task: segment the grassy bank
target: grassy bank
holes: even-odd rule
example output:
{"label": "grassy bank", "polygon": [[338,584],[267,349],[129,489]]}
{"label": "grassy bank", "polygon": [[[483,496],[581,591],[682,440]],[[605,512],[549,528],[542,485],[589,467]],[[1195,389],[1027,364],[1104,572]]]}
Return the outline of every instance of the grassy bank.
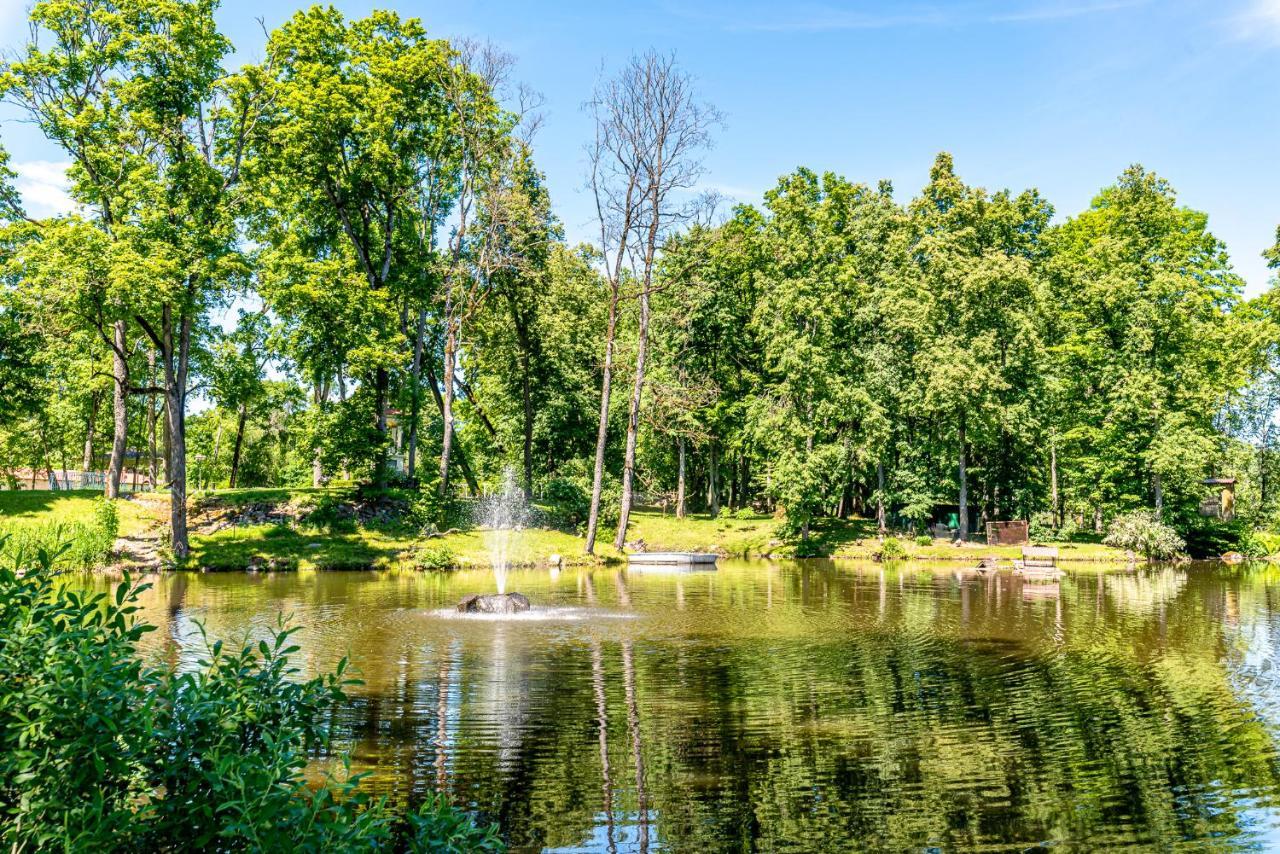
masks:
{"label": "grassy bank", "polygon": [[[467,529],[426,537],[419,527],[390,513],[369,520],[357,516],[340,520],[343,524],[313,524],[308,518],[320,506],[346,503],[351,490],[301,489],[239,489],[204,493],[192,499],[191,569],[242,570],[247,568],[332,569],[452,564],[463,567],[488,565],[491,545],[484,531]],[[643,509],[633,513],[627,541],[648,551],[713,551],[728,555],[788,557],[813,555],[856,560],[873,560],[882,548],[871,520],[817,520],[807,545],[782,534],[777,520],[770,516],[725,514],[715,519],[700,514],[678,519],[672,514]],[[0,535],[25,529],[49,531],[93,523],[97,496],[94,492],[0,492]],[[623,558],[612,546],[613,528],[601,530],[596,558],[583,555],[584,538],[566,531],[536,528],[512,533],[506,543],[511,563],[536,566],[559,554],[569,565]],[[923,545],[910,538],[899,539],[908,560],[973,562],[988,554],[1011,560],[1021,553],[1017,546],[994,547],[976,543],[959,546],[938,539]],[[152,494],[118,502],[121,536],[140,536],[163,525],[168,499],[164,494]],[[1104,565],[1127,562],[1124,553],[1094,542],[1058,543],[1063,562]]]}
{"label": "grassy bank", "polygon": [[[93,490],[52,491],[38,490],[0,490],[0,533],[13,533],[36,526],[87,524],[94,520],[96,502],[103,493]],[[138,534],[155,520],[152,511],[140,503],[122,500],[117,503],[121,535]]]}
{"label": "grassy bank", "polygon": [[112,548],[117,535],[138,535],[155,524],[154,512],[139,503],[116,501],[113,509],[104,505],[100,492],[89,490],[67,491],[5,491],[0,493],[0,561],[11,565],[20,554],[29,560],[41,549],[51,553],[61,548],[56,564],[65,568],[83,568],[101,565],[110,561]]}
{"label": "grassy bank", "polygon": [[[193,534],[191,566],[216,570],[235,570],[251,566],[287,568],[347,568],[377,566],[428,566],[445,561],[461,567],[488,565],[491,546],[482,530],[460,530],[426,538],[412,525],[388,521],[326,529],[288,521],[291,513],[344,493],[305,489],[295,490],[261,489],[220,491],[200,497],[196,505],[215,512],[243,512],[245,508],[284,508],[285,523],[229,524],[221,530]],[[724,514],[715,519],[700,514],[683,518],[644,508],[633,514],[627,541],[648,551],[713,551],[729,555],[791,557],[800,554],[869,561],[883,549],[870,520],[818,520],[808,545],[782,535],[778,521],[771,516]],[[552,555],[560,555],[567,564],[586,563],[623,558],[612,546],[613,529],[601,530],[596,558],[583,555],[584,538],[567,531],[530,528],[508,535],[508,559],[515,564],[542,565]],[[1021,555],[1017,546],[993,547],[978,543],[960,546],[939,540],[923,545],[905,537],[900,542],[910,560],[975,562],[987,554],[1010,560]],[[1058,544],[1064,561],[1110,565],[1128,562],[1124,553],[1095,542]]]}

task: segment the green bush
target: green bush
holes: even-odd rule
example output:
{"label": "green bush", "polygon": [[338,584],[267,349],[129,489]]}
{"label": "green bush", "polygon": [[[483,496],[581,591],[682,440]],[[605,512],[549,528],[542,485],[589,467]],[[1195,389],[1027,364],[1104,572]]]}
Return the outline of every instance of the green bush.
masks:
{"label": "green bush", "polygon": [[471,506],[452,495],[440,496],[438,490],[430,487],[418,492],[409,505],[406,515],[407,521],[422,531],[444,530],[469,526],[471,521],[469,517]]}
{"label": "green bush", "polygon": [[756,513],[751,507],[742,507],[732,513],[732,517],[739,520],[750,520],[758,518],[760,514]]}
{"label": "green bush", "polygon": [[1274,555],[1280,552],[1280,533],[1268,531],[1256,531],[1252,533],[1252,538],[1257,547],[1259,552],[1256,556],[1263,557]]}
{"label": "green bush", "polygon": [[51,553],[42,554],[39,563],[23,572],[0,568],[0,843],[10,850],[114,851],[239,850],[272,851],[501,851],[494,827],[481,828],[438,798],[428,799],[416,813],[399,817],[386,802],[359,792],[359,774],[343,783],[330,778],[314,789],[302,777],[309,753],[329,745],[328,720],[350,684],[343,664],[332,674],[302,681],[290,662],[292,629],[278,629],[273,639],[237,651],[209,642],[199,668],[184,672],[148,663],[137,648],[143,634],[155,628],[136,619],[138,595],[147,585],[119,584],[113,596],[79,593],[58,582]]}
{"label": "green bush", "polygon": [[[598,533],[617,527],[620,518],[620,509],[622,492],[620,482],[606,474],[603,481],[598,521]],[[591,485],[590,479],[585,481],[572,481],[582,493],[584,500],[580,510],[581,516],[574,530],[580,535],[584,535],[589,520]]]}
{"label": "green bush", "polygon": [[319,529],[331,534],[356,532],[357,526],[356,514],[349,495],[342,493],[326,493],[319,496],[301,521],[304,527]]}
{"label": "green bush", "polygon": [[915,544],[920,547],[928,547],[933,544],[933,540],[931,536],[927,535],[920,535],[915,538]]}
{"label": "green bush", "polygon": [[1173,528],[1163,523],[1151,511],[1137,511],[1118,516],[1111,521],[1103,543],[1112,547],[1129,550],[1155,560],[1170,560],[1182,554],[1187,545]]}
{"label": "green bush", "polygon": [[1028,526],[1028,537],[1031,542],[1051,542],[1057,540],[1058,535],[1053,525],[1052,513],[1047,512],[1032,514]]}
{"label": "green bush", "polygon": [[901,540],[896,537],[886,537],[882,543],[878,555],[881,560],[897,560],[907,557],[907,550]]}
{"label": "green bush", "polygon": [[[94,517],[94,523],[100,538],[110,544],[114,544],[119,532],[119,521],[118,510],[115,500],[103,497],[95,500]],[[110,545],[106,548],[109,552]]]}
{"label": "green bush", "polygon": [[807,539],[800,539],[796,541],[793,550],[793,557],[798,558],[810,558],[825,557],[829,555],[829,547],[816,537],[811,537]]}
{"label": "green bush", "polygon": [[434,570],[449,570],[458,567],[458,561],[454,552],[445,544],[427,546],[418,551],[415,557],[415,564],[419,569]]}
{"label": "green bush", "polygon": [[543,486],[540,502],[548,524],[553,527],[571,531],[588,519],[590,507],[590,494],[574,481],[564,477],[552,477]]}
{"label": "green bush", "polygon": [[1252,527],[1247,521],[1240,519],[1225,521],[1201,516],[1196,512],[1185,512],[1178,526],[1186,543],[1186,552],[1195,558],[1214,558],[1229,552],[1239,552],[1250,557],[1261,557],[1267,554],[1265,543],[1258,542]]}

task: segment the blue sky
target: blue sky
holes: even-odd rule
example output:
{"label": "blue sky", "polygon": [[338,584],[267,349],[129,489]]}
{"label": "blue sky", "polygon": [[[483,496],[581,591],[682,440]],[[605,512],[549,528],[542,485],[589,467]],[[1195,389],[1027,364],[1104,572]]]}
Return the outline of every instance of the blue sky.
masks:
{"label": "blue sky", "polygon": [[[591,130],[581,108],[602,68],[610,70],[630,53],[651,47],[676,51],[682,65],[698,78],[704,97],[725,112],[727,122],[707,160],[706,184],[734,198],[754,202],[780,175],[801,165],[867,182],[890,178],[904,201],[921,188],[936,151],[951,150],[965,180],[990,188],[1036,186],[1054,203],[1060,219],[1079,211],[1128,164],[1137,161],[1171,179],[1184,204],[1209,212],[1211,229],[1225,241],[1251,295],[1264,288],[1270,276],[1259,253],[1273,242],[1280,212],[1280,0],[966,0],[931,3],[853,2],[849,3],[715,2],[549,3],[385,0],[335,4],[354,16],[380,5],[423,20],[434,34],[492,39],[518,58],[517,76],[544,95],[546,120],[535,147],[571,241],[591,238],[591,208],[583,188],[583,145]],[[44,213],[61,205],[60,155],[5,107],[0,109],[0,136],[16,161],[32,212]],[[225,0],[219,18],[246,61],[261,56],[260,15],[273,28],[295,8],[295,3]],[[22,0],[0,0],[0,41],[11,50],[24,35]]]}

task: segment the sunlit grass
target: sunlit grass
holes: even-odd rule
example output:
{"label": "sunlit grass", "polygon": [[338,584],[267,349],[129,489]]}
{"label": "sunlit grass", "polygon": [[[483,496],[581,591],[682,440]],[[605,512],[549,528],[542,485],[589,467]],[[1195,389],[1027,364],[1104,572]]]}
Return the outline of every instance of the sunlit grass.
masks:
{"label": "sunlit grass", "polygon": [[[413,566],[418,550],[447,548],[461,567],[489,565],[491,557],[484,531],[470,528],[428,538],[410,526],[393,523],[328,530],[273,524],[232,527],[212,534],[193,534],[190,566],[218,570],[237,570],[270,563],[280,568],[337,568]],[[645,507],[633,512],[626,542],[642,543],[647,551],[712,551],[735,556],[791,557],[802,554],[871,561],[882,548],[872,519],[818,519],[813,523],[810,544],[804,545],[785,533],[780,519],[765,515],[724,512],[714,519],[705,514],[690,514],[678,520],[673,513]],[[535,528],[509,533],[508,560],[515,565],[540,565],[556,554],[569,564],[623,558],[613,547],[615,530],[612,526],[599,529],[595,558],[584,555],[585,540],[575,532]],[[977,562],[980,557],[995,556],[1005,561],[1020,557],[1020,546],[989,546],[981,542],[958,545],[940,539],[921,546],[912,537],[901,538],[909,561]],[[224,490],[193,496],[193,504],[213,498],[222,506],[242,507],[254,503],[307,504],[327,490],[269,488]],[[1103,567],[1126,562],[1124,553],[1097,543],[1058,543],[1062,562],[1096,563]],[[143,512],[130,505],[129,512]]]}
{"label": "sunlit grass", "polygon": [[[80,524],[93,523],[95,502],[103,493],[94,490],[50,491],[44,490],[2,490],[0,494],[0,534],[19,531],[25,527]],[[141,532],[154,522],[154,516],[148,509],[133,501],[122,499],[117,502],[121,535],[129,535]]]}

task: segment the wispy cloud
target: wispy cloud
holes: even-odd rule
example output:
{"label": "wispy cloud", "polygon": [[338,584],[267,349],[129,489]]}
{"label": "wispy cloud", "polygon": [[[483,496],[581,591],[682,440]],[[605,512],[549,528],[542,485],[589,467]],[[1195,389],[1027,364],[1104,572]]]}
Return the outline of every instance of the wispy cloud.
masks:
{"label": "wispy cloud", "polygon": [[[807,33],[898,28],[950,26],[978,23],[1024,23],[1047,22],[1105,13],[1148,4],[1152,0],[973,0],[946,4],[858,3],[741,3],[717,10],[694,12],[682,7],[669,7],[670,13],[718,25],[728,31],[787,33]],[[1274,4],[1280,0],[1265,0]]]}
{"label": "wispy cloud", "polygon": [[909,26],[928,26],[946,23],[949,15],[938,8],[924,7],[886,12],[866,11],[821,4],[772,5],[762,8],[742,8],[738,19],[726,21],[727,29],[763,32],[813,32],[843,30],[865,30]]}
{"label": "wispy cloud", "polygon": [[1116,11],[1149,4],[1150,0],[1111,0],[1107,2],[1065,3],[1049,3],[1037,4],[1013,11],[991,14],[988,19],[993,22],[1001,22],[1016,23],[1061,20]]}
{"label": "wispy cloud", "polygon": [[1264,41],[1275,44],[1280,44],[1280,0],[1249,0],[1243,11],[1234,16],[1230,22],[1237,36],[1243,39]]}
{"label": "wispy cloud", "polygon": [[64,214],[74,209],[75,204],[69,194],[69,183],[66,173],[69,163],[41,160],[14,162],[11,167],[17,176],[14,185],[21,194],[27,214],[35,218],[42,218]]}

